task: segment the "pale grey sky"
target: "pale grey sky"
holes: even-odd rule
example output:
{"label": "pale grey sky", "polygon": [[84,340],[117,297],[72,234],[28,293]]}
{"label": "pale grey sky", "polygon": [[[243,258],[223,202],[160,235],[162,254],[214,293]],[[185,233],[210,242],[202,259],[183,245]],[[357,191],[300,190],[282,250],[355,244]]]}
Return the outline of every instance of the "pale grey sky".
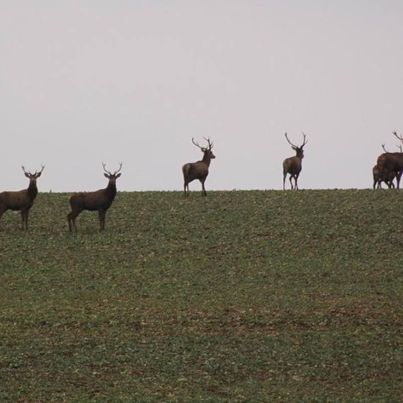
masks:
{"label": "pale grey sky", "polygon": [[[372,185],[371,170],[384,142],[392,150],[395,146],[392,129],[403,134],[403,1],[399,0],[242,0],[159,1],[113,0],[0,0],[0,102],[1,170],[0,191],[24,188],[28,184],[20,168],[21,164],[33,170],[45,162],[46,168],[38,184],[41,191],[93,190],[105,186],[101,161],[105,161],[112,171],[123,160],[123,174],[117,185],[119,190],[183,190],[181,164],[201,159],[201,152],[190,143],[192,137],[202,142],[203,135],[214,140],[216,158],[212,163],[206,189],[280,189],[282,185],[282,160],[294,154],[284,138],[285,130],[296,143],[301,142],[303,130],[309,137],[299,183],[301,188],[366,188]],[[200,183],[192,182],[191,190],[200,190]]]}

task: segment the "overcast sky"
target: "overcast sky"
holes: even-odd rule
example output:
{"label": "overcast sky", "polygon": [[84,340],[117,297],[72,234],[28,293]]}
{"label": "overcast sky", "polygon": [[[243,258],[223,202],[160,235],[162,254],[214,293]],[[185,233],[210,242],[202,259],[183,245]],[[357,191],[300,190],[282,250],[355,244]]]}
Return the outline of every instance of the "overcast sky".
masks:
{"label": "overcast sky", "polygon": [[[395,151],[397,142],[391,134],[394,129],[403,135],[403,0],[261,0],[203,0],[197,1],[107,0],[0,0],[0,104],[1,170],[0,191],[21,189],[27,184],[20,165],[35,171],[43,162],[47,166],[38,184],[41,191],[95,190],[105,185],[101,161],[113,170],[123,161],[122,177],[118,181],[119,190],[183,190],[181,167],[184,163],[199,160],[202,154],[191,142],[192,136],[202,144],[204,136],[213,139],[216,158],[212,163],[206,189],[280,189],[282,185],[282,160],[294,154],[284,137],[286,130],[292,142],[301,143],[303,131],[308,137],[299,188],[366,188],[372,186],[371,171],[383,143]],[[194,182],[189,187],[199,191],[201,184]]]}

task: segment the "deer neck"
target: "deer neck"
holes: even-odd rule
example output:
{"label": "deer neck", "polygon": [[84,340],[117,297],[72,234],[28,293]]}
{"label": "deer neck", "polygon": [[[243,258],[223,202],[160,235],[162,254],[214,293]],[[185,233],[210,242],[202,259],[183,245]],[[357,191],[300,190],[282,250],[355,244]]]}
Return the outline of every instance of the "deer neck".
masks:
{"label": "deer neck", "polygon": [[28,185],[27,192],[28,194],[30,199],[33,200],[35,199],[38,193],[38,189],[36,183],[37,182],[30,182],[29,187]]}
{"label": "deer neck", "polygon": [[203,162],[208,166],[210,165],[211,159],[210,155],[207,153],[205,153],[203,157],[202,162]]}
{"label": "deer neck", "polygon": [[109,182],[105,190],[109,197],[113,200],[116,195],[117,191],[116,184],[115,182]]}

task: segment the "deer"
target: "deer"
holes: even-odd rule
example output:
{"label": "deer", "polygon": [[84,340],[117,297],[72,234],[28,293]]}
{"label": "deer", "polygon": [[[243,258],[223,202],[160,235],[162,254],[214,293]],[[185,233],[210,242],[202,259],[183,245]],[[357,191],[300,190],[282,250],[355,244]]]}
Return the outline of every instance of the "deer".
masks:
{"label": "deer", "polygon": [[[286,141],[291,145],[292,149],[296,151],[296,155],[292,157],[286,158],[283,162],[283,190],[285,190],[285,183],[287,174],[290,174],[289,178],[290,184],[292,189],[298,190],[298,178],[302,168],[302,160],[304,156],[304,152],[303,148],[307,143],[306,136],[303,132],[303,142],[301,146],[297,146],[292,143],[289,139],[287,133],[285,133]],[[293,186],[292,179],[294,179],[294,184]]]}
{"label": "deer", "polygon": [[205,138],[208,144],[207,147],[201,147],[192,137],[192,143],[197,147],[203,152],[203,156],[202,160],[195,162],[191,163],[187,163],[183,165],[182,169],[184,180],[184,193],[185,197],[189,196],[189,183],[196,179],[200,181],[202,185],[202,195],[205,196],[207,195],[205,188],[205,181],[208,175],[210,163],[212,159],[216,158],[212,151],[213,145],[209,138]]}
{"label": "deer", "polygon": [[43,164],[40,171],[35,171],[35,173],[32,173],[25,170],[24,166],[21,166],[25,176],[29,179],[29,184],[28,188],[18,191],[5,191],[0,193],[0,219],[6,210],[20,211],[22,220],[22,229],[27,231],[28,227],[28,218],[30,210],[38,193],[38,190],[36,182],[41,175],[45,167]]}
{"label": "deer", "polygon": [[106,164],[102,163],[104,171],[104,176],[109,180],[106,188],[91,192],[83,192],[75,193],[70,197],[69,202],[71,207],[71,211],[67,216],[68,223],[70,232],[74,231],[77,232],[77,229],[75,221],[77,217],[83,210],[98,211],[100,226],[100,231],[105,230],[105,221],[106,213],[115,198],[117,192],[116,185],[116,181],[121,175],[122,162],[117,170],[113,173],[112,173],[106,169]]}
{"label": "deer", "polygon": [[[383,187],[381,185],[383,181],[386,184],[390,190],[390,188],[395,188],[393,181],[396,177],[395,172],[386,170],[382,167],[377,164],[372,168],[374,182],[373,183],[373,189],[379,189]],[[383,149],[385,153],[390,153],[389,152],[386,148],[385,144],[382,144],[382,149]],[[401,153],[402,151],[402,146],[398,146],[400,150]]]}
{"label": "deer", "polygon": [[[389,173],[393,173],[396,178],[396,188],[399,189],[400,187],[400,180],[403,173],[403,153],[400,148],[400,152],[389,152],[384,148],[385,152],[378,157],[377,162],[377,166],[385,172]],[[403,137],[398,135],[395,130],[392,134],[403,143]]]}
{"label": "deer", "polygon": [[386,171],[377,165],[376,164],[373,168],[373,189],[378,189],[382,188],[381,183],[383,182],[387,185],[389,189],[391,188],[395,188],[393,181],[395,178],[395,172],[391,171]]}

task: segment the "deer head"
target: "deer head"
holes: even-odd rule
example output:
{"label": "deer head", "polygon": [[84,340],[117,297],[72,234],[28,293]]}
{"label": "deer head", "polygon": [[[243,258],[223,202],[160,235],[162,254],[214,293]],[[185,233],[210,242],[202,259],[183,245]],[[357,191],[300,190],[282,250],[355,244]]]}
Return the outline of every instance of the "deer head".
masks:
{"label": "deer head", "polygon": [[107,164],[103,163],[102,164],[104,171],[104,176],[108,179],[110,184],[114,185],[116,184],[116,180],[121,176],[120,170],[121,171],[122,166],[122,162],[121,161],[119,168],[113,173],[112,173],[106,169],[106,165]]}
{"label": "deer head", "polygon": [[292,143],[291,142],[288,137],[287,133],[285,133],[286,140],[287,140],[290,145],[291,145],[292,149],[296,151],[296,156],[300,158],[303,158],[304,154],[303,152],[303,148],[307,143],[306,136],[303,132],[303,142],[301,146],[297,146]]}
{"label": "deer head", "polygon": [[192,143],[196,146],[201,149],[201,150],[204,154],[204,158],[213,159],[215,158],[215,156],[212,151],[213,145],[209,138],[203,138],[207,141],[208,145],[207,147],[201,147],[192,137]]}
{"label": "deer head", "polygon": [[24,166],[22,166],[22,169],[25,175],[30,181],[30,186],[32,183],[32,185],[36,184],[36,180],[40,177],[45,167],[43,164],[40,171],[35,171],[35,173],[31,173],[31,172],[25,170]]}

